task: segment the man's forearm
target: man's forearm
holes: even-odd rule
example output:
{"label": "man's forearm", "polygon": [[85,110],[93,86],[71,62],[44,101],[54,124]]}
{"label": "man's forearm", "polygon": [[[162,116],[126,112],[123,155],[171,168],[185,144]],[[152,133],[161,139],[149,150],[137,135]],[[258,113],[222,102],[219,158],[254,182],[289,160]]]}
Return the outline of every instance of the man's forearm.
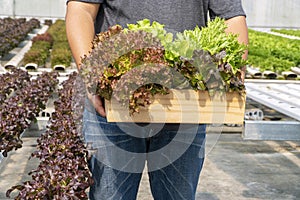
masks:
{"label": "man's forearm", "polygon": [[67,6],[66,21],[66,30],[69,43],[74,59],[79,69],[81,60],[84,55],[88,54],[91,49],[92,45],[92,41],[95,35],[94,27],[94,23],[100,4],[90,4],[73,1],[70,1]]}
{"label": "man's forearm", "polygon": [[[238,16],[225,21],[227,22],[228,27],[226,31],[229,32],[236,34],[238,34],[238,41],[243,44],[248,45],[249,40],[248,39],[248,30],[246,22],[246,18],[243,16]],[[244,80],[246,68],[245,65],[242,69],[242,79]],[[242,58],[246,60],[248,55],[248,51],[245,51],[245,52]]]}
{"label": "man's forearm", "polygon": [[[240,16],[236,17],[226,20],[226,25],[227,23],[228,27],[226,31],[229,32],[236,34],[238,34],[238,41],[246,45],[248,44],[248,30],[245,17],[243,16]],[[247,51],[246,51],[243,57],[245,60],[247,57]]]}

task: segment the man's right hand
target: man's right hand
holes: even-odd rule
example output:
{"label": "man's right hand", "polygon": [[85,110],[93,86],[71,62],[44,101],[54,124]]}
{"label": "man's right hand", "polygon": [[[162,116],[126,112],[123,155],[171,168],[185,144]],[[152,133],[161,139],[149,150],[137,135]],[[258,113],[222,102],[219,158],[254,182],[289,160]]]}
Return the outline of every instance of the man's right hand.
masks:
{"label": "man's right hand", "polygon": [[88,93],[88,97],[94,107],[99,114],[100,115],[103,117],[106,117],[105,109],[104,107],[104,103],[100,97],[101,96],[95,95]]}

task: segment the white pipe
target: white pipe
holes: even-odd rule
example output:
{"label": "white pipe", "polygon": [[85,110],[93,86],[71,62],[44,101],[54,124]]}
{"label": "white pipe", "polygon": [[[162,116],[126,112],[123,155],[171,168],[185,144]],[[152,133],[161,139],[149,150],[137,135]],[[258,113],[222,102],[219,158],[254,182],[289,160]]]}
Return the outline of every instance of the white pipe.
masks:
{"label": "white pipe", "polygon": [[32,43],[32,41],[29,41],[13,58],[6,63],[4,67],[6,68],[4,69],[7,69],[11,67],[17,67],[21,61],[22,61],[25,54],[31,47]]}
{"label": "white pipe", "polygon": [[27,63],[25,66],[26,71],[32,70],[36,71],[38,69],[38,65],[35,63]]}
{"label": "white pipe", "polygon": [[262,76],[262,74],[259,69],[247,66],[247,73],[251,75],[252,77],[257,78],[261,78]]}
{"label": "white pipe", "polygon": [[263,76],[270,79],[276,79],[277,78],[277,74],[275,72],[268,70],[267,70],[263,72]]}
{"label": "white pipe", "polygon": [[38,68],[37,71],[40,72],[52,72],[52,69],[50,68]]}
{"label": "white pipe", "polygon": [[1,62],[0,65],[0,74],[3,74],[7,72],[5,68],[1,65]]}
{"label": "white pipe", "polygon": [[56,65],[52,68],[56,71],[65,71],[66,68],[65,65]]}
{"label": "white pipe", "polygon": [[285,78],[286,79],[296,79],[297,78],[297,74],[291,71],[284,71],[286,72],[282,72],[282,74]]}
{"label": "white pipe", "polygon": [[291,70],[293,72],[299,75],[300,75],[300,68],[298,67],[292,67]]}

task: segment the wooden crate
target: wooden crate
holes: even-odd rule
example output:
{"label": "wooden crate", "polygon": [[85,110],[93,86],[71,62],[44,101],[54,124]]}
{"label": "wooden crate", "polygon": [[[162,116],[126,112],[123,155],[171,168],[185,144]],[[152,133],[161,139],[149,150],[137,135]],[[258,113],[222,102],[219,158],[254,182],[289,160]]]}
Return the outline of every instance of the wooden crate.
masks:
{"label": "wooden crate", "polygon": [[151,105],[140,108],[140,113],[135,113],[130,117],[128,108],[121,106],[118,102],[113,100],[105,102],[107,118],[108,122],[142,122],[149,123],[147,122],[158,123],[201,123],[212,124],[210,123],[242,124],[244,120],[245,106],[245,95],[242,95],[237,92],[220,94],[215,95],[212,99],[209,95],[207,91],[201,91],[197,92],[193,90],[171,90],[170,94],[166,95],[155,95]]}

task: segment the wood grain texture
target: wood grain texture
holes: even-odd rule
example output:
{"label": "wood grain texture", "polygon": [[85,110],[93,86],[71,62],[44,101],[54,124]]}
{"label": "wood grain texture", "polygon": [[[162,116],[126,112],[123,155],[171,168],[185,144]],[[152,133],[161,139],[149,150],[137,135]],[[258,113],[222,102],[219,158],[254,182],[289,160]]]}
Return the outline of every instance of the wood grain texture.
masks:
{"label": "wood grain texture", "polygon": [[192,90],[171,90],[170,94],[166,95],[155,95],[153,99],[152,104],[146,107],[141,107],[139,113],[135,113],[130,117],[128,108],[119,104],[116,100],[106,101],[105,103],[107,118],[108,122],[123,122],[168,123],[202,123],[209,124],[213,123],[238,124],[242,124],[244,120],[245,106],[245,99],[246,95],[242,95],[236,92],[231,93],[217,94],[212,97],[209,96],[208,92],[202,91],[197,92]]}

